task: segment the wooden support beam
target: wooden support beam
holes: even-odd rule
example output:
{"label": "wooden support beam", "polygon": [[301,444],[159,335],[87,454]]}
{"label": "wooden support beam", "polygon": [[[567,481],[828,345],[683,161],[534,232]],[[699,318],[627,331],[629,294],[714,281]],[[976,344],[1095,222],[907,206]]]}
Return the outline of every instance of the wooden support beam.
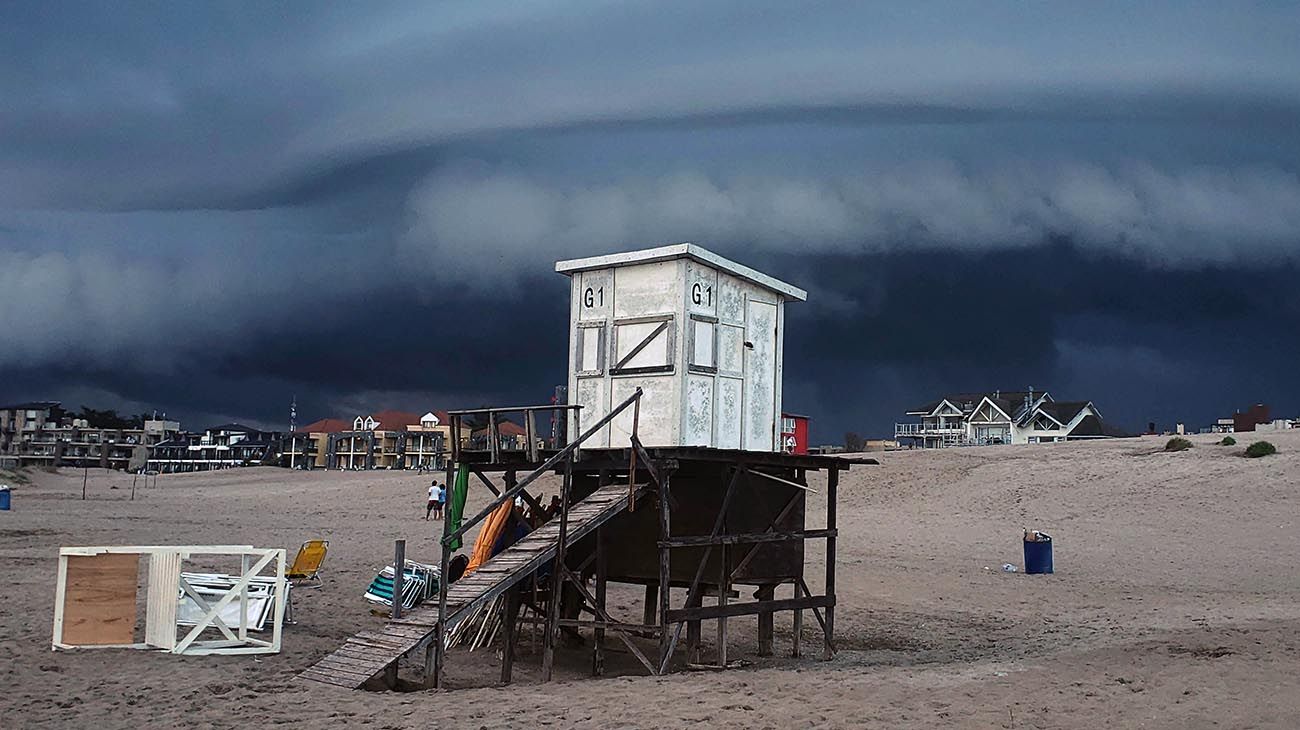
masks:
{"label": "wooden support beam", "polygon": [[756,615],[765,611],[799,610],[816,607],[826,607],[834,604],[834,599],[827,596],[809,596],[790,599],[779,599],[772,601],[750,601],[739,603],[729,603],[724,606],[707,606],[677,609],[669,609],[668,618],[670,623],[697,619],[704,620],[714,619],[723,616]]}
{"label": "wooden support beam", "polygon": [[[434,656],[431,678],[426,677],[426,682],[437,688],[441,687],[446,638],[446,625],[449,566],[451,551],[448,536],[451,531],[450,513],[454,495],[455,461],[448,459],[446,467],[446,487],[449,498],[446,503],[442,521],[443,537],[440,543],[441,551],[439,581],[439,607],[437,631],[433,642]],[[453,416],[454,454],[459,443],[459,417]]]}
{"label": "wooden support beam", "polygon": [[[659,623],[663,631],[660,637],[660,653],[656,675],[666,673],[676,636],[670,642],[668,615],[671,590],[670,550],[662,547],[659,551]],[[666,475],[656,475],[656,481],[659,486],[659,518],[660,540],[671,540],[670,477]],[[638,440],[633,439],[634,445],[640,448]],[[647,458],[646,466],[651,468],[651,462]]]}
{"label": "wooden support beam", "polygon": [[836,558],[836,527],[837,493],[839,469],[830,469],[827,475],[827,508],[826,529],[832,533],[827,539],[825,563],[826,567],[824,592],[832,601],[826,608],[824,627],[824,644],[823,659],[830,660],[834,653],[834,613]]}
{"label": "wooden support beam", "polygon": [[687,629],[687,659],[688,663],[699,663],[701,651],[701,622],[698,620],[691,620],[686,623]]}
{"label": "wooden support beam", "polygon": [[505,596],[505,604],[503,620],[503,648],[501,672],[501,684],[507,684],[511,683],[516,641],[518,632],[517,621],[521,602],[518,589],[510,589]]}
{"label": "wooden support beam", "polygon": [[558,621],[561,608],[560,601],[563,585],[563,576],[567,573],[566,557],[568,517],[573,461],[571,456],[565,463],[565,471],[561,489],[560,522],[554,566],[551,579],[551,591],[548,603],[547,624],[543,647],[542,682],[550,682],[553,676],[554,644],[559,627]]}
{"label": "wooden support beam", "polygon": [[527,443],[526,447],[527,451],[527,458],[530,463],[537,463],[540,459],[535,418],[535,411],[530,410],[525,412],[525,428]]}
{"label": "wooden support beam", "polygon": [[656,623],[659,585],[655,584],[647,584],[645,587],[645,603],[643,613],[643,623],[649,625]]}
{"label": "wooden support beam", "polygon": [[793,541],[835,537],[835,530],[816,529],[785,532],[772,531],[760,533],[726,534],[714,536],[682,536],[658,543],[658,547],[676,548],[715,545],[729,545]]}
{"label": "wooden support beam", "polygon": [[500,463],[500,457],[501,445],[496,411],[489,411],[487,415],[488,421],[487,429],[488,449],[492,463]]}
{"label": "wooden support beam", "polygon": [[400,619],[402,615],[402,593],[404,586],[405,540],[395,540],[393,592],[393,599],[390,614],[392,620]]}
{"label": "wooden support beam", "polygon": [[[792,510],[803,502],[804,496],[802,492],[796,492],[791,499],[767,528],[766,532],[775,532],[778,525],[789,515]],[[755,543],[732,571],[733,577],[740,575],[757,554],[761,546]]]}
{"label": "wooden support beam", "polygon": [[[602,526],[597,528],[595,536],[595,558],[596,562],[595,583],[595,598],[597,602],[596,610],[600,612],[606,612],[607,584],[606,529]],[[592,672],[594,676],[601,676],[604,672],[604,657],[605,627],[596,627],[594,632]],[[602,472],[600,480],[603,487],[605,481],[606,473]]]}
{"label": "wooden support beam", "polygon": [[[792,657],[797,658],[801,657],[801,638],[803,622],[802,619],[802,612],[797,606],[794,610],[792,632],[792,646],[791,653]],[[805,600],[802,596],[801,582],[797,581],[794,584],[794,596],[793,601],[798,602]]]}
{"label": "wooden support beam", "polygon": [[[653,674],[658,674],[656,667],[646,658],[644,654],[631,640],[621,628],[616,630],[615,626],[627,626],[616,621],[602,608],[597,608],[597,615],[607,623],[606,628],[617,636],[634,656]],[[567,575],[587,604],[595,607],[598,603],[587,590],[585,586],[574,578],[567,568],[558,565],[564,575]],[[663,627],[656,627],[660,631]]]}
{"label": "wooden support beam", "polygon": [[[471,473],[475,475],[495,497],[500,497],[501,491],[480,470],[471,468]],[[535,497],[525,490],[519,492],[519,496],[524,499],[533,511],[534,514],[541,514],[542,506]],[[521,520],[512,510],[511,515],[517,522]],[[511,488],[515,485],[510,483],[508,479],[507,489]],[[531,531],[531,526],[525,524]],[[507,472],[508,475],[514,472]]]}
{"label": "wooden support beam", "polygon": [[[721,558],[719,568],[718,609],[725,609],[729,604],[728,600],[730,591],[730,572],[729,559],[731,546],[724,544],[721,549]],[[725,668],[728,664],[727,649],[728,638],[727,625],[727,617],[726,613],[720,613],[717,619],[717,650],[718,666]]]}
{"label": "wooden support beam", "polygon": [[[774,622],[774,613],[770,611],[763,611],[759,613],[758,626],[758,656],[763,657],[771,656],[773,652]],[[758,601],[775,601],[775,585],[769,584],[758,587],[756,594]]]}
{"label": "wooden support beam", "polygon": [[[741,466],[736,468],[729,482],[711,532],[711,537],[717,537],[721,532],[732,496],[746,469]],[[700,592],[700,584],[707,562],[713,551],[713,545],[707,545],[704,554],[698,564],[687,594],[686,607],[701,606],[703,596]],[[665,653],[670,656],[680,637],[681,625],[679,624],[675,629],[666,649]],[[667,560],[670,549],[666,547],[660,547],[661,560]],[[671,542],[671,534],[661,534],[660,542]],[[667,628],[668,622],[663,620],[663,625]],[[666,672],[666,659],[662,669]],[[666,601],[663,609],[667,611]]]}

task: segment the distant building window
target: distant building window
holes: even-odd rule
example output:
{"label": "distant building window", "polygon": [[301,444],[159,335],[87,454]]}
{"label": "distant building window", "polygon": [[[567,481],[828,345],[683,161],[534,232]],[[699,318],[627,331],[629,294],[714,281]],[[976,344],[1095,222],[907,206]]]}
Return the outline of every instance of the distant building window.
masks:
{"label": "distant building window", "polygon": [[795,419],[791,418],[782,418],[782,433],[790,434],[795,432]]}

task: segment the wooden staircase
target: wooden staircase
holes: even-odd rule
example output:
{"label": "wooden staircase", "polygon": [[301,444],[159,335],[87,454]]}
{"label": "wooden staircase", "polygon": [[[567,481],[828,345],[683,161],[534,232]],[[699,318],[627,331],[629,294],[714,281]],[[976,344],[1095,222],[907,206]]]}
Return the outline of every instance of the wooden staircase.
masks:
{"label": "wooden staircase", "polygon": [[[344,645],[301,673],[301,678],[348,688],[357,688],[402,658],[428,648],[436,640],[439,608],[435,602],[417,608],[386,624],[382,629],[363,631],[348,639]],[[448,588],[446,606],[446,620],[448,631],[477,607],[491,601],[531,575],[556,557],[561,521],[556,517]],[[631,491],[626,483],[603,486],[569,508],[566,539],[571,544],[629,507],[629,498],[639,498],[644,487],[640,485]]]}

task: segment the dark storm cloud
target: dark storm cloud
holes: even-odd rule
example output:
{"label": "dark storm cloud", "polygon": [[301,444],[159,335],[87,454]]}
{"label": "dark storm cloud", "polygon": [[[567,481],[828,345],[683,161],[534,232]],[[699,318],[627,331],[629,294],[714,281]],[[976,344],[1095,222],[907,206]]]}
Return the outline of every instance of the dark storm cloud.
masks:
{"label": "dark storm cloud", "polygon": [[[792,309],[790,406],[814,411],[828,436],[854,423],[879,432],[901,403],[928,389],[1024,385],[1107,385],[1078,363],[1150,362],[1178,373],[1186,395],[1200,374],[1224,372],[1214,349],[1267,317],[1293,324],[1298,316],[1280,272],[1295,272],[1300,225],[1299,50],[1291,36],[1300,15],[1292,6],[975,4],[589,3],[558,7],[542,3],[253,4],[6,4],[0,15],[0,323],[0,396],[96,396],[134,406],[166,400],[196,418],[237,416],[277,423],[292,392],[310,417],[373,404],[416,408],[541,399],[564,374],[564,279],[548,273],[555,258],[689,239],[747,262],[772,266],[813,293],[810,303]],[[955,304],[991,285],[1016,293],[1002,308]],[[1272,344],[1250,363],[1273,373],[1293,352]],[[1158,409],[1117,390],[1133,419]],[[1296,389],[1267,376],[1260,381],[1297,406]],[[837,395],[851,381],[859,398]]]}

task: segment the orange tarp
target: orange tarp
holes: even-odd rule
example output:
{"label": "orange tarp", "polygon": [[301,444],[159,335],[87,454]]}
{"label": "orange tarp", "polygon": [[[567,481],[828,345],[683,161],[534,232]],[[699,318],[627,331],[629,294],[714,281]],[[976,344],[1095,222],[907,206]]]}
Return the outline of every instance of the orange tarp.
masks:
{"label": "orange tarp", "polygon": [[498,507],[486,520],[477,537],[471,556],[470,561],[463,575],[469,575],[492,557],[491,550],[509,521],[514,506],[512,502],[508,500]]}

